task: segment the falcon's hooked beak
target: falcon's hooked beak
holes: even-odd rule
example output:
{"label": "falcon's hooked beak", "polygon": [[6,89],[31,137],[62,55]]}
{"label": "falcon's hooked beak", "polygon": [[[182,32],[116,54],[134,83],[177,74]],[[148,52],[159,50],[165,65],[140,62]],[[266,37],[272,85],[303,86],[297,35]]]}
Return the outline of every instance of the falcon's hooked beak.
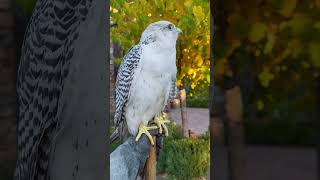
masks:
{"label": "falcon's hooked beak", "polygon": [[183,32],[182,31],[180,28],[176,28],[176,32],[179,34]]}

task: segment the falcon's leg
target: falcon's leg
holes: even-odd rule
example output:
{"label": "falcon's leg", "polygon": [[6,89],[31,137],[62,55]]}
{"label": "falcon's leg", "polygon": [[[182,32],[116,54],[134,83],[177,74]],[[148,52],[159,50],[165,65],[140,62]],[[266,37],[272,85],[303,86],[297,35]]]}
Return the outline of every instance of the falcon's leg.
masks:
{"label": "falcon's leg", "polygon": [[169,123],[170,122],[167,118],[166,114],[164,112],[162,116],[160,115],[155,116],[154,120],[151,122],[157,125],[159,129],[159,133],[162,134],[162,128],[164,129],[165,135],[166,136],[168,136],[168,130],[166,126],[165,127],[165,123]]}
{"label": "falcon's leg", "polygon": [[141,123],[139,127],[139,129],[138,133],[136,137],[136,141],[138,141],[140,138],[142,134],[146,134],[149,139],[151,144],[154,145],[154,143],[153,139],[151,135],[148,131],[149,130],[153,130],[159,128],[156,126],[147,126],[142,123]]}

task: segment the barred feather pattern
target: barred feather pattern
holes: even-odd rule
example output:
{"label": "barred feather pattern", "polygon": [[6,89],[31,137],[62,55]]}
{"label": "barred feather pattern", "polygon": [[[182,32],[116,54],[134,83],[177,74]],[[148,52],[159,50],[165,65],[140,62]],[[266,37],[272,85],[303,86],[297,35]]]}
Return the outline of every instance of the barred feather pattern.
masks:
{"label": "barred feather pattern", "polygon": [[169,94],[168,102],[172,102],[175,98],[179,97],[179,90],[176,85],[176,80],[174,80],[176,79],[172,80],[171,88]]}
{"label": "barred feather pattern", "polygon": [[131,86],[135,71],[137,68],[139,63],[142,50],[142,48],[140,44],[138,44],[131,48],[128,53],[123,59],[119,68],[117,76],[116,85],[116,109],[115,113],[114,120],[116,127],[119,127],[119,123],[123,121],[124,119],[124,109],[126,105],[128,98]]}
{"label": "barred feather pattern", "polygon": [[60,129],[59,113],[62,107],[64,100],[60,98],[63,91],[65,80],[68,75],[70,62],[74,54],[75,47],[74,44],[78,38],[79,34],[79,27],[86,19],[92,6],[92,0],[38,0],[33,13],[29,22],[22,49],[22,55],[20,61],[17,78],[18,110],[18,125],[17,129],[18,137],[18,154],[14,180],[42,180],[49,179],[48,173],[50,154],[54,145],[54,137]]}

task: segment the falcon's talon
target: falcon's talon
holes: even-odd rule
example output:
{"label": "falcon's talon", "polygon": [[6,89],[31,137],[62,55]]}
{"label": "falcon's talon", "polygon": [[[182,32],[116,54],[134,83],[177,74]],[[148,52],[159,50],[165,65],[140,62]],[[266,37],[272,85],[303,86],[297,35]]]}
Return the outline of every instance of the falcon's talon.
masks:
{"label": "falcon's talon", "polygon": [[[168,136],[168,130],[166,126],[165,127],[165,123],[169,123],[170,121],[167,119],[160,116],[156,116],[153,121],[152,123],[154,123],[158,126],[159,130],[159,133],[162,134],[162,128],[164,129],[165,135],[166,136]],[[165,115],[164,117],[166,117]]]}
{"label": "falcon's talon", "polygon": [[136,137],[136,141],[138,141],[142,135],[142,134],[146,134],[146,135],[150,141],[151,145],[154,146],[154,142],[152,137],[150,133],[149,134],[148,130],[153,130],[159,128],[156,126],[145,126],[142,122],[139,127],[139,129],[138,133]]}

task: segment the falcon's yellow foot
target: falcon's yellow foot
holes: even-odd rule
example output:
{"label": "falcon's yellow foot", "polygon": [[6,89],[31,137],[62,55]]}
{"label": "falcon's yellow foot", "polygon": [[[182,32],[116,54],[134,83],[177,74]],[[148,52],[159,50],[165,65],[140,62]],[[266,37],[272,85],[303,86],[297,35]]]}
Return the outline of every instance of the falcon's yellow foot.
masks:
{"label": "falcon's yellow foot", "polygon": [[167,118],[166,114],[163,114],[163,116],[156,116],[153,121],[152,123],[155,123],[158,127],[159,129],[159,133],[162,134],[162,127],[164,130],[165,136],[168,136],[168,130],[166,126],[165,127],[165,123],[169,123],[170,122]]}
{"label": "falcon's yellow foot", "polygon": [[145,126],[142,122],[139,127],[139,129],[138,133],[136,137],[136,141],[138,141],[142,135],[142,134],[146,134],[149,139],[151,144],[154,145],[154,143],[153,139],[151,135],[148,131],[149,130],[153,130],[159,128],[156,126]]}

